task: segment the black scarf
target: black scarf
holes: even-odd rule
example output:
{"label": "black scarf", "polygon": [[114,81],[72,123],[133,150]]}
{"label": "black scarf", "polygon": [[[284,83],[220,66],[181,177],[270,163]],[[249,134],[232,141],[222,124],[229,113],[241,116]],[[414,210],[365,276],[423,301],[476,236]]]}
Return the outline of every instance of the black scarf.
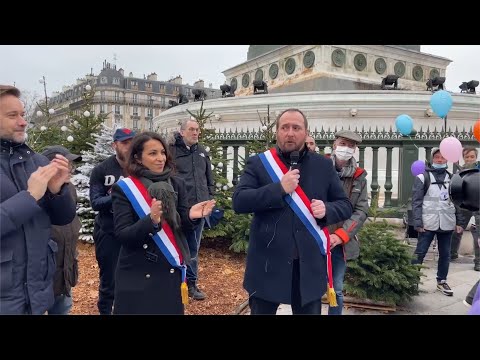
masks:
{"label": "black scarf", "polygon": [[185,263],[190,262],[190,255],[186,239],[181,226],[181,218],[176,209],[177,199],[177,194],[172,186],[170,177],[172,170],[170,167],[165,167],[164,171],[160,173],[153,172],[147,169],[142,169],[139,175],[142,183],[147,189],[150,196],[162,202],[162,210],[163,212],[162,221],[166,221],[171,227],[178,245],[182,253]]}

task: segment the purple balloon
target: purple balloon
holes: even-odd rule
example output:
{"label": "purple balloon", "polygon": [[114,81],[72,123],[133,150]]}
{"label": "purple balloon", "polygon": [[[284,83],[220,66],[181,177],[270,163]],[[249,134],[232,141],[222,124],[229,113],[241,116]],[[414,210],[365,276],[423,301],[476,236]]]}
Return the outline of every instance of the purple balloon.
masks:
{"label": "purple balloon", "polygon": [[411,166],[411,171],[413,176],[416,176],[420,174],[424,173],[425,169],[425,165],[424,161],[418,160],[414,162],[413,162]]}

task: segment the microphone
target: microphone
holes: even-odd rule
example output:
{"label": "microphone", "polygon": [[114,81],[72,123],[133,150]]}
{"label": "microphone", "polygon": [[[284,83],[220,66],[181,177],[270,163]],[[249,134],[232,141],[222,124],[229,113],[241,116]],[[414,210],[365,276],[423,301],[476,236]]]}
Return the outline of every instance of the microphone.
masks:
{"label": "microphone", "polygon": [[298,167],[298,163],[300,155],[299,151],[292,151],[290,155],[290,170],[297,169]]}

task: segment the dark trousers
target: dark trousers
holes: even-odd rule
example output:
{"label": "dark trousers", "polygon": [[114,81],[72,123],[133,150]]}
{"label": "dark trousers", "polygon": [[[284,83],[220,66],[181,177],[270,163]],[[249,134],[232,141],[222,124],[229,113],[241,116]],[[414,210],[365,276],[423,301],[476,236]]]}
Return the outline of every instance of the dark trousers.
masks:
{"label": "dark trousers", "polygon": [[95,252],[99,268],[99,278],[100,282],[99,287],[99,293],[97,305],[100,314],[105,315],[111,315],[114,301],[115,279],[115,273],[120,249],[121,245],[119,241],[115,239],[113,234],[104,232],[95,226],[94,232]]}
{"label": "dark trousers", "polygon": [[422,264],[425,256],[435,235],[437,236],[437,243],[439,255],[437,273],[437,281],[446,280],[448,273],[450,261],[450,257],[451,239],[453,231],[445,232],[430,231],[426,231],[422,233],[418,232],[418,240],[417,245],[415,253],[418,257],[411,262],[414,264]]}
{"label": "dark trousers", "polygon": [[[300,282],[299,259],[293,261],[292,285],[291,300],[292,313],[295,315],[320,315],[322,306],[321,299],[308,303],[303,306],[301,305]],[[249,306],[251,310],[251,315],[275,315],[280,304],[264,300],[254,296],[249,297]]]}
{"label": "dark trousers", "polygon": [[187,281],[189,287],[197,285],[198,275],[198,254],[200,246],[202,234],[205,222],[205,218],[202,218],[192,231],[186,232],[186,238],[189,248],[191,260],[187,267],[186,273]]}

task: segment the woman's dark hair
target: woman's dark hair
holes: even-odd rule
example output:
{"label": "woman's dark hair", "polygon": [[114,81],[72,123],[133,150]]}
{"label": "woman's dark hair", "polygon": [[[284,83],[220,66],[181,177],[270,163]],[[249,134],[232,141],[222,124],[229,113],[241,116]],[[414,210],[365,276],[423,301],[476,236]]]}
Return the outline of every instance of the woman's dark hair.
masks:
{"label": "woman's dark hair", "polygon": [[164,147],[166,156],[166,160],[165,167],[170,167],[174,171],[174,164],[170,155],[170,152],[166,142],[158,133],[148,131],[136,134],[132,141],[130,153],[129,152],[126,168],[127,173],[131,176],[140,177],[142,170],[146,169],[144,165],[140,164],[137,160],[140,160],[144,149],[144,145],[147,141],[152,140],[158,140]]}

